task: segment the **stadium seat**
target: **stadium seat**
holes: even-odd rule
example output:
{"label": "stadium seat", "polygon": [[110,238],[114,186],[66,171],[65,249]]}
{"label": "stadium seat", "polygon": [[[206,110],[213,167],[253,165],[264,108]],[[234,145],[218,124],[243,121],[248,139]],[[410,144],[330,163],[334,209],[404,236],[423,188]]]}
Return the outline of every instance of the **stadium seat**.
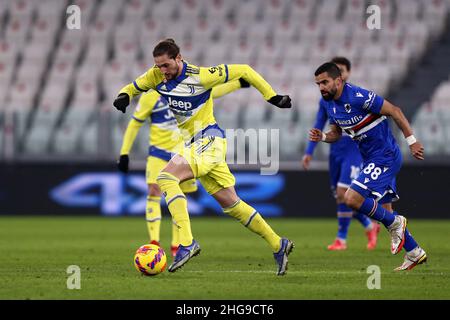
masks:
{"label": "stadium seat", "polygon": [[64,58],[64,57],[72,61],[76,61],[78,58],[81,50],[84,45],[82,35],[81,33],[73,33],[65,30],[62,37],[61,42],[56,51],[55,59],[59,60]]}
{"label": "stadium seat", "polygon": [[220,46],[221,44],[222,48],[224,43],[231,43],[236,44],[237,42],[238,44],[241,39],[242,35],[245,30],[245,26],[241,26],[240,24],[235,21],[226,21],[220,30],[219,38],[220,42]]}
{"label": "stadium seat", "polygon": [[97,155],[99,146],[98,141],[98,125],[94,122],[96,121],[89,121],[91,122],[87,122],[80,132],[81,133],[79,143],[80,149],[82,153],[90,155]]}
{"label": "stadium seat", "polygon": [[20,18],[21,19],[27,18],[31,17],[32,14],[35,9],[36,5],[36,2],[31,0],[10,0],[9,11],[11,15],[11,16]]}
{"label": "stadium seat", "polygon": [[10,82],[11,82],[14,69],[14,64],[10,63],[9,62],[0,60],[0,83],[4,86],[9,86]]}
{"label": "stadium seat", "polygon": [[243,109],[243,124],[244,128],[258,128],[263,127],[264,119],[270,107],[264,101],[261,95],[256,89],[250,88],[250,92],[239,91],[240,97],[240,103]]}
{"label": "stadium seat", "polygon": [[429,3],[429,5],[423,5],[424,13],[423,18],[426,22],[431,31],[432,37],[435,39],[439,37],[442,33],[446,27],[445,18],[447,14],[449,5],[447,1],[447,3],[443,0],[434,0]]}
{"label": "stadium seat", "polygon": [[[86,111],[82,106],[78,107],[71,106],[73,107],[66,111],[62,122],[59,127],[56,128],[52,146],[52,150],[57,154],[74,154],[81,151],[79,145],[80,138],[84,131],[87,123],[94,113],[92,109]],[[98,147],[98,145],[94,145],[90,147]]]}
{"label": "stadium seat", "polygon": [[312,14],[314,6],[314,1],[302,0],[293,0],[289,8],[291,22],[293,20],[297,20],[303,23],[308,23]]}
{"label": "stadium seat", "polygon": [[407,69],[408,65],[410,61],[411,52],[408,46],[406,46],[404,42],[400,41],[395,44],[390,46],[388,50],[388,54],[387,58],[393,71],[394,79],[397,81],[403,78]]}
{"label": "stadium seat", "polygon": [[140,23],[138,27],[138,31],[139,43],[141,47],[145,57],[152,58],[151,53],[155,43],[163,38],[160,34],[162,31],[163,26],[162,23],[155,19],[146,17]]}
{"label": "stadium seat", "polygon": [[31,22],[31,18],[28,16],[19,17],[14,15],[9,22],[6,27],[5,34],[5,39],[15,43],[16,47],[22,48],[25,44],[26,39]]}
{"label": "stadium seat", "polygon": [[405,43],[411,50],[411,56],[417,61],[423,55],[429,40],[429,30],[426,24],[422,21],[417,21],[408,26],[406,32],[406,36]]}
{"label": "stadium seat", "polygon": [[[123,38],[120,40],[115,41],[114,54],[115,59],[117,59],[121,61],[135,61],[138,55],[139,49],[137,41],[136,41],[132,39]],[[106,59],[106,54],[105,57]]]}
{"label": "stadium seat", "polygon": [[94,122],[92,125],[96,128],[90,128],[90,131],[85,132],[88,123],[97,112],[98,92],[95,78],[84,77],[82,72],[80,72],[76,81],[74,98],[70,106],[64,112],[61,125],[56,129],[55,138],[53,145],[53,149],[58,153],[68,153],[78,151],[81,137],[85,134],[87,135],[87,139],[94,143],[94,146],[87,146],[83,149],[81,151],[91,150],[97,146],[92,138],[92,132],[97,132],[98,124]]}
{"label": "stadium seat", "polygon": [[214,32],[217,30],[213,27],[214,23],[205,19],[199,19],[196,26],[196,30],[191,33],[191,38],[193,43],[199,44],[212,43]]}
{"label": "stadium seat", "polygon": [[[53,0],[41,0],[37,6],[36,4],[36,12],[38,17],[50,22],[55,22],[59,20],[65,11],[67,7],[65,1]],[[76,0],[70,2],[77,5],[78,5],[85,16],[88,12],[87,5],[89,2],[93,8],[94,2],[87,0]]]}
{"label": "stadium seat", "polygon": [[146,16],[147,16],[151,9],[151,3],[150,1],[140,0],[131,0],[127,3],[130,5],[126,5],[124,9],[125,12],[124,17],[123,24],[134,24],[138,23]]}
{"label": "stadium seat", "polygon": [[74,61],[69,58],[63,57],[64,58],[59,58],[54,60],[50,71],[48,76],[49,76],[50,81],[58,81],[65,82],[67,83],[71,78],[73,74],[74,68]]}
{"label": "stadium seat", "polygon": [[175,9],[176,1],[174,0],[157,0],[152,3],[152,7],[150,11],[150,13],[153,17],[157,17],[161,19],[161,21],[168,21],[173,16]]}
{"label": "stadium seat", "polygon": [[321,6],[319,6],[317,15],[322,19],[328,23],[333,23],[333,24],[337,21],[338,13],[341,1],[323,1]]}
{"label": "stadium seat", "polygon": [[290,146],[288,147],[280,147],[280,154],[287,159],[292,160],[298,160],[300,155],[302,151],[301,149],[304,142],[307,138],[305,131],[302,127],[295,124],[290,124],[280,128],[280,141],[279,146]]}
{"label": "stadium seat", "polygon": [[432,113],[424,113],[414,119],[413,123],[413,127],[417,136],[420,137],[421,141],[426,147],[426,154],[432,155],[439,154],[445,147],[446,141],[444,140],[446,136],[445,126],[442,120],[438,117],[439,113],[434,112]]}
{"label": "stadium seat", "polygon": [[37,42],[41,43],[46,44],[50,47],[52,47],[56,36],[56,32],[60,22],[56,19],[49,19],[44,16],[38,18],[31,27],[32,29],[32,37],[33,41],[37,43]]}

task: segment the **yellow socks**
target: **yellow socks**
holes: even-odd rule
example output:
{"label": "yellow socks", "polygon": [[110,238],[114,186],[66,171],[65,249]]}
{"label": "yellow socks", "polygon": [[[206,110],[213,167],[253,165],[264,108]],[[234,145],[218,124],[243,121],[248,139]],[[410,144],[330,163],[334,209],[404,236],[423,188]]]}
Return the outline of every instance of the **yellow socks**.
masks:
{"label": "yellow socks", "polygon": [[[150,239],[150,242],[154,240],[160,242],[160,234],[161,214],[161,210],[160,203],[161,197],[157,196],[147,196],[146,215],[147,227]],[[171,246],[177,247],[179,244],[179,231],[176,224],[172,219],[172,237]]]}
{"label": "yellow socks", "polygon": [[161,210],[160,203],[161,197],[153,196],[148,196],[146,206],[146,214],[147,228],[149,233],[150,241],[160,241],[160,234],[161,214]]}
{"label": "yellow socks", "polygon": [[184,246],[187,246],[191,244],[193,240],[190,223],[189,216],[187,209],[187,200],[179,185],[179,179],[167,172],[161,172],[157,178],[157,182],[161,190],[164,195],[170,212],[178,230],[179,238],[179,243]]}
{"label": "yellow socks", "polygon": [[178,247],[179,243],[179,231],[177,226],[175,222],[175,221],[172,220],[172,239],[171,246],[176,247]]}
{"label": "yellow socks", "polygon": [[281,238],[277,235],[256,210],[241,200],[240,200],[231,206],[223,209],[224,213],[225,213],[235,218],[240,221],[243,225],[266,240],[271,247],[274,252],[278,252],[280,248],[280,242]]}

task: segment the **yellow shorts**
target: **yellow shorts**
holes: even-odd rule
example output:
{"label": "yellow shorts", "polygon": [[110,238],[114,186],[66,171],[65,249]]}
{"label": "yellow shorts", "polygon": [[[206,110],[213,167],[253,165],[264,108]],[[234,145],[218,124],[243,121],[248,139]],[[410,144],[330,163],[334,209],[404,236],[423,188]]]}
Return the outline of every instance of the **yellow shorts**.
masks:
{"label": "yellow shorts", "polygon": [[188,161],[194,174],[194,177],[198,179],[208,193],[213,194],[222,189],[234,186],[235,184],[235,179],[233,175],[230,171],[225,159],[226,155],[227,143],[225,138],[213,136],[208,136],[196,140],[196,141],[181,151],[180,155]]}
{"label": "yellow shorts", "polygon": [[[154,156],[150,156],[147,158],[146,173],[146,180],[147,184],[157,184],[156,179],[160,172],[164,169],[168,162],[168,161],[162,159]],[[196,192],[198,188],[197,184],[195,179],[190,179],[180,183],[180,187],[184,193],[189,193]]]}

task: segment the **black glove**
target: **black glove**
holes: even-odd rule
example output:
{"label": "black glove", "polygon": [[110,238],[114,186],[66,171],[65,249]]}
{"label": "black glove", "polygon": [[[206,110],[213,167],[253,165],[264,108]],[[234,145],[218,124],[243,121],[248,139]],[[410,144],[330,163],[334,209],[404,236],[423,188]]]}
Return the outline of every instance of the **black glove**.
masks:
{"label": "black glove", "polygon": [[117,160],[117,165],[120,172],[127,173],[129,168],[129,156],[127,155],[121,155],[118,161]]}
{"label": "black glove", "polygon": [[129,95],[125,93],[122,93],[118,95],[118,97],[114,100],[113,104],[115,108],[125,113],[126,109],[126,108],[129,104]]}
{"label": "black glove", "polygon": [[242,78],[239,78],[239,83],[240,81],[241,88],[246,88],[250,87],[250,85],[247,81]]}
{"label": "black glove", "polygon": [[287,95],[281,96],[283,95],[276,95],[268,100],[268,102],[274,105],[279,108],[291,108],[292,106],[290,97]]}

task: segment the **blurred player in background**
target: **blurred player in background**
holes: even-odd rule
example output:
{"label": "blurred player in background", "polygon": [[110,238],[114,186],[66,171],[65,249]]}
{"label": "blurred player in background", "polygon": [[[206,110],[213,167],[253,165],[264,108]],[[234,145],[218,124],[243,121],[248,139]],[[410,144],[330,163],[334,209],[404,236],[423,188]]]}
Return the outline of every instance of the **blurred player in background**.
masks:
{"label": "blurred player in background", "polygon": [[[387,117],[391,117],[402,132],[410,148],[411,154],[418,160],[424,160],[424,150],[422,144],[414,137],[410,124],[400,109],[373,92],[344,82],[341,77],[341,73],[336,64],[329,62],[320,66],[315,73],[315,81],[323,97],[330,122],[330,130],[325,133],[315,128],[310,130],[310,139],[317,142],[322,141],[329,143],[335,142],[341,138],[343,130],[357,142],[363,159],[363,169],[346,192],[344,199],[347,206],[380,222],[387,228],[391,237],[391,254],[397,254],[404,247],[406,252],[403,264],[394,270],[409,270],[426,261],[427,256],[424,250],[420,247],[407,229],[407,218],[392,211],[391,201],[398,198],[396,191],[395,180],[402,164],[402,156],[398,145],[389,127]],[[390,204],[386,206],[379,205],[380,201]]]}
{"label": "blurred player in background", "polygon": [[123,112],[130,103],[130,99],[150,89],[157,90],[167,101],[176,119],[185,143],[185,148],[172,158],[157,178],[157,182],[165,197],[170,212],[179,230],[180,243],[174,261],[168,268],[168,272],[174,272],[193,257],[200,253],[200,247],[197,241],[193,239],[187,205],[186,198],[179,186],[180,182],[194,178],[199,179],[206,191],[216,199],[225,213],[237,219],[246,227],[266,240],[272,249],[277,266],[277,275],[285,275],[287,268],[288,256],[294,246],[293,242],[276,234],[257,211],[239,198],[234,189],[235,179],[231,173],[226,162],[226,139],[223,131],[218,125],[214,117],[211,89],[219,85],[242,78],[258,90],[268,102],[280,108],[291,108],[290,96],[277,95],[268,83],[248,65],[220,65],[208,68],[194,66],[183,61],[179,48],[172,39],[166,39],[157,44],[153,51],[155,66],[131,83],[123,88],[114,102],[114,106]]}
{"label": "blurred player in background", "polygon": [[[178,128],[176,120],[173,114],[170,110],[166,100],[157,92],[152,89],[142,95],[124,134],[123,141],[118,162],[118,168],[122,173],[127,173],[129,169],[129,154],[139,130],[148,118],[150,127],[149,134],[149,149],[146,168],[146,181],[148,185],[148,192],[146,206],[146,215],[147,227],[150,239],[150,243],[160,246],[160,235],[161,213],[160,200],[161,202],[161,191],[156,181],[157,176],[166,165],[176,151],[183,146],[183,140]],[[214,88],[212,91],[213,98],[218,98],[242,87],[249,87],[249,85],[244,79],[239,79]],[[197,185],[195,179],[190,179],[179,184],[183,193],[191,193],[197,191]],[[179,243],[178,230],[175,223],[172,223],[172,231],[171,252],[172,256],[175,256]]]}
{"label": "blurred player in background", "polygon": [[[362,164],[362,158],[356,143],[348,135],[345,134],[336,142],[330,145],[329,162],[330,185],[337,202],[337,210],[338,230],[336,238],[333,243],[328,246],[328,250],[347,250],[347,245],[346,240],[350,224],[353,216],[362,224],[366,231],[366,235],[368,239],[367,249],[371,250],[375,249],[377,242],[377,237],[380,227],[377,223],[373,223],[367,216],[358,212],[354,213],[352,209],[347,206],[344,201],[344,196],[353,179],[357,178]],[[342,80],[346,82],[350,76],[351,68],[351,63],[346,57],[335,57],[330,61],[337,65],[341,72]],[[319,102],[319,108],[316,117],[314,127],[322,131],[328,119],[325,100],[322,97]],[[305,153],[302,160],[303,168],[308,171],[317,142],[309,141]]]}

